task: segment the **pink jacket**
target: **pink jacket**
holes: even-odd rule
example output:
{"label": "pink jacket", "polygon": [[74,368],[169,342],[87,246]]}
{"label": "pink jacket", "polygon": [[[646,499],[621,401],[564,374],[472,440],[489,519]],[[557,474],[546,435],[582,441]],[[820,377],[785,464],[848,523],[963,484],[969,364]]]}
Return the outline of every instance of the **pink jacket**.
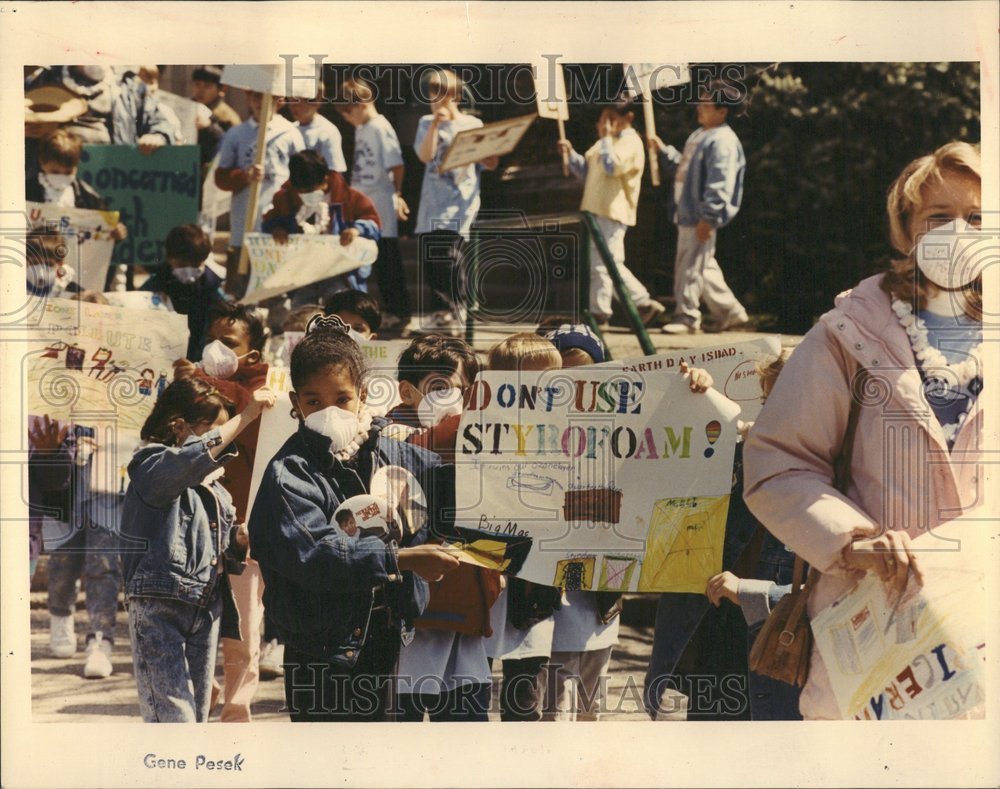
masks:
{"label": "pink jacket", "polygon": [[[835,308],[823,316],[790,357],[748,438],[745,450],[745,501],[756,517],[777,537],[822,573],[808,604],[812,616],[849,590],[858,577],[840,564],[841,552],[856,530],[876,526],[905,530],[913,537],[967,511],[981,501],[984,492],[979,480],[983,441],[983,416],[980,397],[957,437],[951,454],[937,419],[926,401],[911,346],[875,276],[837,297]],[[850,382],[861,364],[871,376],[862,398],[853,454],[851,483],[846,497],[834,490],[832,464],[843,441],[851,402]],[[801,695],[800,708],[805,718],[840,718],[839,711],[822,660],[814,647],[809,680]]]}

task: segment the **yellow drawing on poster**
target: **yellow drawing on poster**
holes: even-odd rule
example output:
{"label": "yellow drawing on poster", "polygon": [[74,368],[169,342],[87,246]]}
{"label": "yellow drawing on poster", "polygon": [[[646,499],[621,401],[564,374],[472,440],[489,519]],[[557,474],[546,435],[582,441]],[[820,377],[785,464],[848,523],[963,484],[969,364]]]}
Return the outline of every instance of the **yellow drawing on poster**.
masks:
{"label": "yellow drawing on poster", "polygon": [[730,495],[722,496],[661,499],[654,506],[646,541],[646,549],[637,591],[642,592],[674,592],[703,593],[709,578],[722,570],[722,553]]}
{"label": "yellow drawing on poster", "polygon": [[626,591],[630,589],[632,579],[637,563],[637,559],[633,557],[625,557],[603,556],[598,586],[598,591]]}
{"label": "yellow drawing on poster", "polygon": [[596,560],[594,556],[559,560],[556,565],[556,572],[553,585],[568,591],[590,590],[592,586]]}

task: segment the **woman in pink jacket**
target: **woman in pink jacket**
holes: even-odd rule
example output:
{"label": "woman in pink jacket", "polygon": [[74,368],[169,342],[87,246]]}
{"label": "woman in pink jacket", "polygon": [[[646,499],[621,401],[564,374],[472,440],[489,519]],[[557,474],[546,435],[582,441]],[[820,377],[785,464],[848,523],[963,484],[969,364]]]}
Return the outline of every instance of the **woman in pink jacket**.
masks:
{"label": "woman in pink jacket", "polygon": [[[956,141],[910,163],[889,190],[888,205],[892,246],[901,255],[886,273],[866,279],[840,297],[793,353],[750,434],[745,449],[745,502],[766,528],[822,573],[807,606],[812,616],[847,591],[864,572],[876,572],[885,583],[901,591],[911,573],[919,581],[918,553],[910,550],[910,539],[972,508],[984,496],[981,474],[984,414],[979,394],[983,386],[981,356],[982,328],[981,270],[990,239],[979,236],[981,175],[979,148]],[[840,718],[823,660],[814,647],[809,678],[799,708],[806,719]],[[854,386],[861,405],[851,461],[851,479],[845,497],[833,487],[833,464],[844,439]],[[863,387],[853,385],[861,367],[870,377]]]}

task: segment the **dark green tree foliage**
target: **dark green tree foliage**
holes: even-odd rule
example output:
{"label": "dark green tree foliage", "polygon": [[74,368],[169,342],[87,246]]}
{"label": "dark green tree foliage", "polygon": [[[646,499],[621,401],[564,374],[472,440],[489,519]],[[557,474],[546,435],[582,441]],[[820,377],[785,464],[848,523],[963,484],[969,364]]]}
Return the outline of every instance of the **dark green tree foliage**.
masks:
{"label": "dark green tree foliage", "polygon": [[[773,316],[773,327],[786,332],[805,332],[831,305],[836,294],[886,266],[890,256],[884,200],[888,186],[908,162],[951,140],[980,141],[979,65],[975,63],[801,63],[780,65],[747,78],[751,101],[746,115],[730,123],[743,142],[748,161],[744,207],[732,225],[720,235],[718,256],[735,290],[756,313]],[[677,128],[681,114],[692,128],[692,108],[666,108],[657,120],[658,129]],[[683,135],[670,135],[675,145],[683,143]]]}

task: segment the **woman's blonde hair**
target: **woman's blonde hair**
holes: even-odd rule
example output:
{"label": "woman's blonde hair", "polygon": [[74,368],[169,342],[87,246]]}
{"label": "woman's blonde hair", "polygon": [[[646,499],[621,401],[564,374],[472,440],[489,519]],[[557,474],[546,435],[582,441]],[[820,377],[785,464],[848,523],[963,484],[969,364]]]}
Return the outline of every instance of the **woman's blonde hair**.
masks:
{"label": "woman's blonde hair", "polygon": [[562,358],[557,348],[549,341],[534,333],[525,332],[512,335],[491,348],[488,355],[488,366],[489,370],[514,371],[525,369],[539,370],[544,369],[557,369],[562,367]]}
{"label": "woman's blonde hair", "polygon": [[436,101],[446,97],[459,102],[462,89],[462,80],[455,72],[445,69],[440,69],[431,73],[427,82],[427,95],[430,101]]}
{"label": "woman's blonde hair", "polygon": [[[971,176],[981,181],[981,157],[979,147],[963,142],[950,142],[930,154],[917,158],[906,167],[889,188],[887,199],[887,208],[891,243],[895,251],[905,257],[893,260],[881,283],[882,289],[891,296],[912,304],[916,298],[916,309],[925,308],[927,296],[932,295],[934,286],[924,280],[918,281],[915,275],[916,265],[913,249],[916,240],[911,227],[912,218],[923,204],[925,186],[943,182],[946,173]],[[972,317],[980,317],[982,308],[981,279],[965,290],[966,312]]]}

